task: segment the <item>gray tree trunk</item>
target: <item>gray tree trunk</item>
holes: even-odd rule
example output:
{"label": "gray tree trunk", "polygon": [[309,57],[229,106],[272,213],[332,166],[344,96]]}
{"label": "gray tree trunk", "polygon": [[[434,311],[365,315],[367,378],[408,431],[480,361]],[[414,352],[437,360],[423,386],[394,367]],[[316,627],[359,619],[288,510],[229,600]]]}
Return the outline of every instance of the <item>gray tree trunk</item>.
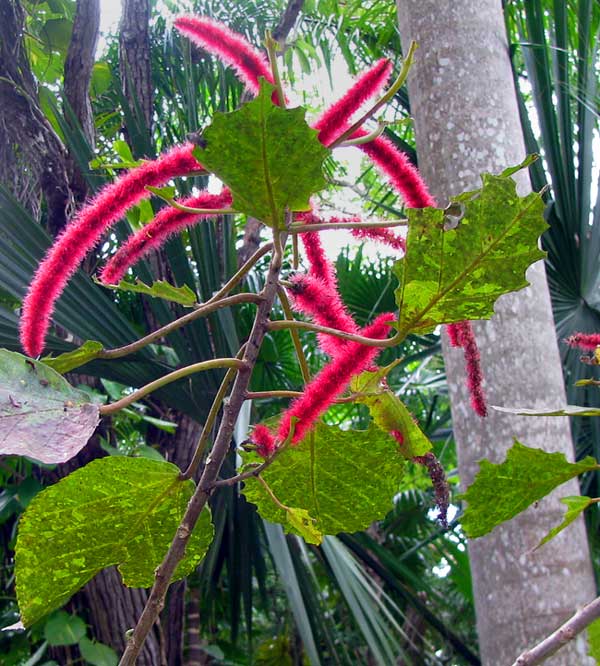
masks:
{"label": "gray tree trunk", "polygon": [[[449,196],[480,185],[479,174],[485,171],[498,173],[505,167],[519,163],[525,155],[511,72],[500,0],[398,0],[399,22],[403,44],[414,38],[420,45],[408,83],[421,171],[439,205],[445,205]],[[552,525],[560,523],[564,508],[557,498],[580,493],[576,481],[561,486],[557,492],[486,537],[472,541],[469,546],[481,653],[484,666],[509,666],[523,649],[539,641],[596,594],[583,521],[579,521],[541,549],[530,552]],[[540,407],[565,404],[565,394],[544,268],[540,262],[529,270],[530,288],[501,298],[491,321],[474,326],[481,351],[489,405]],[[470,411],[461,350],[446,348],[445,354],[462,485],[469,486],[483,457],[499,463],[516,436],[524,444],[573,455],[568,420],[515,417],[493,411],[483,420]],[[584,639],[563,648],[548,664],[570,666],[588,664]]]}

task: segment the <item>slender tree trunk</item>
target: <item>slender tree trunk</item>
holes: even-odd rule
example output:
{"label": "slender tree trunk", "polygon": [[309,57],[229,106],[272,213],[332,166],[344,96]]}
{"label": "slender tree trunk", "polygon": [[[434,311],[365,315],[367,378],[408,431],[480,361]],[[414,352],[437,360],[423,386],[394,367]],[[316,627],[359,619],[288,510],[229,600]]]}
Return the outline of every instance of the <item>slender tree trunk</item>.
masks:
{"label": "slender tree trunk", "polygon": [[[481,171],[496,172],[521,161],[525,155],[511,71],[500,0],[440,2],[436,0],[398,0],[399,20],[403,44],[414,38],[420,46],[409,82],[411,108],[414,115],[420,168],[439,204],[444,205],[450,195],[478,186]],[[530,552],[550,527],[560,523],[564,511],[557,498],[580,493],[576,481],[561,486],[559,491],[486,537],[472,541],[469,546],[482,661],[485,666],[511,664],[521,651],[552,631],[594,595],[595,587],[584,526],[581,519],[539,551]],[[528,271],[530,288],[501,298],[491,321],[477,323],[475,330],[480,349],[490,405],[555,406],[565,403],[564,388],[544,268],[540,262]],[[526,445],[562,452],[573,458],[568,420],[514,417],[493,411],[483,420],[470,410],[461,351],[445,347],[445,355],[462,484],[469,485],[478,469],[478,461],[485,457],[495,462],[503,459],[515,436]],[[566,646],[548,664],[570,666],[587,664],[586,647],[583,641]]]}

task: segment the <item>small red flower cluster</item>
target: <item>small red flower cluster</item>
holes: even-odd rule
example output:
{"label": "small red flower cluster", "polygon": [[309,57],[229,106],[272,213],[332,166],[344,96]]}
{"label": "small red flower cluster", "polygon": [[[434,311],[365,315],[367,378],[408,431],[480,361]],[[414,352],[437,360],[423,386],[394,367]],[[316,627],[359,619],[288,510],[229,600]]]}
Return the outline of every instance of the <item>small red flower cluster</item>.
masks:
{"label": "small red flower cluster", "polygon": [[575,333],[568,338],[566,342],[569,346],[588,351],[594,351],[600,344],[600,333],[589,334],[581,333]]}

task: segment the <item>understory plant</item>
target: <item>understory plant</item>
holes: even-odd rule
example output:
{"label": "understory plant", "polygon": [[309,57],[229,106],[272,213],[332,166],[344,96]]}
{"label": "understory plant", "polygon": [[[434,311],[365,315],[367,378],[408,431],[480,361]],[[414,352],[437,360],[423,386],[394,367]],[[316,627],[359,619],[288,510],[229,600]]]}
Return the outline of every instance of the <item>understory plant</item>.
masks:
{"label": "understory plant", "polygon": [[[425,466],[434,486],[440,521],[445,525],[448,493],[443,471],[429,441],[385,379],[394,365],[377,366],[378,353],[402,343],[409,334],[428,334],[445,324],[451,344],[463,348],[472,407],[482,419],[487,413],[478,351],[469,320],[491,317],[497,297],[526,286],[525,270],[543,255],[536,242],[546,227],[540,195],[518,196],[512,174],[531,163],[532,157],[498,175],[483,174],[481,188],[454,197],[446,209],[438,209],[414,166],[383,133],[385,121],[372,122],[405,81],[416,46],[410,46],[399,74],[389,86],[393,63],[383,58],[358,77],[350,89],[309,127],[303,108],[289,108],[277,67],[277,44],[267,35],[268,58],[228,28],[209,19],[185,15],[174,25],[197,45],[231,65],[254,98],[233,113],[217,114],[210,125],[153,161],[142,162],[109,185],[75,215],[41,262],[23,303],[20,332],[25,355],[1,351],[3,432],[0,453],[22,455],[50,464],[67,462],[84,446],[101,419],[125,409],[168,384],[206,370],[222,370],[222,380],[189,465],[185,469],[157,460],[111,456],[95,460],[37,495],[22,517],[15,549],[16,588],[23,625],[29,626],[63,604],[101,569],[117,564],[125,585],[152,588],[144,610],[131,634],[120,664],[133,664],[161,610],[171,581],[188,576],[201,561],[213,538],[209,500],[223,487],[243,483],[243,492],[263,517],[317,545],[328,535],[361,530],[387,514],[409,464]],[[189,313],[124,346],[108,350],[92,339],[68,354],[41,358],[57,298],[83,259],[130,208],[153,195],[165,201],[163,208],[108,258],[98,278],[109,289],[140,292],[190,307]],[[68,383],[62,375],[94,359],[114,360],[138,353],[148,345],[167,344],[169,334],[222,309],[256,308],[250,333],[236,355],[205,360],[174,370],[112,403],[100,405]],[[219,219],[226,213],[261,221],[267,239],[209,300],[198,304],[191,289],[161,281],[148,285],[131,279],[135,264],[191,225]],[[394,267],[396,311],[381,314],[361,328],[350,315],[338,291],[336,273],[324,250],[321,235],[347,228],[358,238],[384,244],[399,255]],[[405,200],[407,216],[402,219],[374,220],[321,214],[316,197],[327,185],[323,166],[337,147],[361,149]],[[300,393],[278,388],[256,393],[249,385],[264,337],[278,329],[290,332],[305,385]],[[254,425],[246,441],[239,445],[237,474],[224,478],[222,470],[244,402],[265,399],[290,401],[275,418]],[[346,430],[326,424],[321,417],[335,403],[366,405],[372,420],[367,430]],[[220,191],[206,190],[179,200],[171,180],[200,174],[216,176],[222,184]],[[312,377],[303,349],[302,334],[316,333],[327,364]],[[268,259],[262,289],[257,293],[243,290],[246,276]],[[485,519],[474,500],[464,526],[473,536]],[[305,261],[300,269],[300,243]]]}

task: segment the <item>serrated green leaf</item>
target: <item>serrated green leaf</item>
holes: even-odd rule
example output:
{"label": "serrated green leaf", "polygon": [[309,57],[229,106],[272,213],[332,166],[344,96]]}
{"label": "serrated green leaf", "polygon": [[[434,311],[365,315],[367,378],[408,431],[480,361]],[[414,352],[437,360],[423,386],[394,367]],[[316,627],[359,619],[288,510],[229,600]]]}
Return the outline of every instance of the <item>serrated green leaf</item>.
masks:
{"label": "serrated green leaf", "polygon": [[262,79],[259,94],[255,99],[233,112],[216,114],[211,125],[202,132],[205,146],[196,148],[193,153],[205,167],[216,174],[232,191],[234,208],[261,221],[271,227],[282,227],[286,208],[296,211],[309,210],[309,197],[324,188],[326,184],[322,171],[323,161],[329,152],[317,139],[318,132],[310,128],[305,120],[305,108],[285,109],[274,105],[271,98],[275,87]]}
{"label": "serrated green leaf", "polygon": [[594,499],[583,496],[570,496],[561,499],[560,501],[567,506],[567,510],[563,520],[559,525],[551,529],[548,533],[540,542],[536,548],[540,547],[549,541],[569,525],[589,506],[594,502]]}
{"label": "serrated green leaf", "polygon": [[[434,208],[408,209],[409,224],[405,257],[395,264],[394,270],[400,284],[395,293],[399,311],[398,329],[400,333],[430,333],[438,324],[488,318],[492,315],[494,303],[500,295],[528,286],[524,275],[527,267],[545,255],[538,247],[538,237],[548,228],[543,216],[544,205],[540,195],[533,193],[523,197],[517,195],[515,182],[509,176],[484,174],[482,188],[451,198],[450,213]],[[460,218],[459,226],[450,225],[457,211]]]}
{"label": "serrated green leaf", "polygon": [[86,663],[92,666],[117,666],[119,660],[115,651],[107,645],[98,642],[94,642],[84,636],[79,643],[79,648],[82,656]]}
{"label": "serrated green leaf", "polygon": [[600,664],[600,619],[597,619],[587,627],[589,650],[589,656],[595,659],[597,664]]}
{"label": "serrated green leaf", "polygon": [[81,618],[63,611],[57,611],[50,616],[46,622],[44,628],[44,637],[50,646],[65,646],[77,644],[86,634],[86,624]]}
{"label": "serrated green leaf", "polygon": [[[37,495],[22,516],[15,551],[16,592],[23,622],[27,627],[62,604],[102,569],[117,564],[125,585],[132,587],[150,587],[154,579],[154,571],[166,553],[194,489],[193,481],[179,481],[179,470],[175,465],[141,458],[111,457],[96,459]],[[205,507],[187,546],[187,553],[174,574],[176,579],[186,576],[202,559],[213,537],[209,510]]]}
{"label": "serrated green leaf", "polygon": [[538,449],[528,447],[515,440],[504,462],[500,464],[493,464],[485,459],[480,462],[480,470],[466,492],[460,497],[469,503],[461,521],[465,533],[470,537],[477,537],[485,535],[502,522],[509,520],[535,502],[541,499],[559,485],[585,472],[597,469],[599,464],[590,456],[576,463],[569,463],[563,453],[551,453]]}
{"label": "serrated green leaf", "polygon": [[99,421],[99,406],[91,402],[89,394],[75,389],[59,374],[44,363],[30,359],[18,353],[0,349],[0,454],[27,456],[48,464],[64,462],[76,455],[85,445],[93,433]]}
{"label": "serrated green leaf", "polygon": [[541,410],[537,409],[515,408],[492,406],[497,411],[526,416],[600,416],[600,408],[589,407],[585,407],[574,405],[567,405],[566,407],[553,410],[551,409]]}
{"label": "serrated green leaf", "polygon": [[366,371],[352,379],[350,387],[353,393],[363,394],[355,398],[355,402],[367,405],[371,415],[376,425],[385,432],[397,431],[403,434],[403,442],[398,447],[401,454],[408,459],[424,455],[433,448],[431,443],[421,430],[406,407],[395,393],[380,383],[391,368],[387,367],[374,371]]}
{"label": "serrated green leaf", "polygon": [[307,510],[289,507],[286,512],[288,522],[296,532],[302,536],[307,543],[320,544],[324,536],[315,526],[316,520],[312,518]]}
{"label": "serrated green leaf", "polygon": [[52,368],[58,373],[63,374],[83,365],[96,358],[103,349],[102,343],[95,341],[87,341],[78,348],[69,352],[66,352],[54,358],[51,356],[47,356],[42,359],[42,362]]}
{"label": "serrated green leaf", "polygon": [[153,297],[171,301],[189,307],[193,306],[196,302],[196,296],[189,286],[185,285],[177,287],[163,280],[159,280],[152,283],[152,285],[148,285],[138,279],[134,283],[122,281],[117,285],[111,285],[100,283],[103,286],[114,290],[125,291],[140,293]]}
{"label": "serrated green leaf", "polygon": [[[322,534],[336,534],[340,532],[352,532],[364,529],[374,521],[384,516],[392,507],[392,500],[397,491],[404,472],[405,462],[394,439],[372,424],[367,431],[343,431],[335,427],[318,424],[315,429],[296,445],[287,447],[261,475],[282,504],[295,510],[304,510],[315,520],[314,529]],[[260,515],[267,520],[283,524],[285,530],[296,534],[300,533],[289,521],[286,511],[274,503],[260,482],[255,479],[247,479],[243,492],[247,500],[257,505]],[[243,464],[262,460],[254,453],[242,452]]]}

